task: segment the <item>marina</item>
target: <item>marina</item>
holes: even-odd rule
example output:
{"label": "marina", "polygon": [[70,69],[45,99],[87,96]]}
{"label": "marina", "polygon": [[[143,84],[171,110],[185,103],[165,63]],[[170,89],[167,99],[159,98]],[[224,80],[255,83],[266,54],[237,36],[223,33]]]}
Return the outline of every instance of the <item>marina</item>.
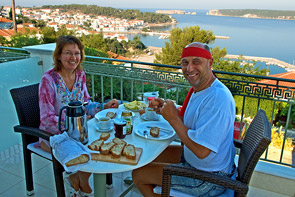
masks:
{"label": "marina", "polygon": [[[267,66],[268,65],[275,65],[286,69],[286,71],[295,71],[295,65],[287,63],[287,62],[282,61],[275,58],[262,57],[250,56],[242,56],[243,59],[248,60],[253,60],[261,62],[265,62]],[[239,55],[232,55],[228,54],[224,57],[230,59],[238,59],[242,57]]]}

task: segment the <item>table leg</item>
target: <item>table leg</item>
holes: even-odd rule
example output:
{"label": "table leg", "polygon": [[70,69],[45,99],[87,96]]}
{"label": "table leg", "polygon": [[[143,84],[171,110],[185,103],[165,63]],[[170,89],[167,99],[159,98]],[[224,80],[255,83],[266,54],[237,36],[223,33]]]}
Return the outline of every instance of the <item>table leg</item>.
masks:
{"label": "table leg", "polygon": [[94,197],[105,197],[106,195],[106,174],[102,174],[94,173],[93,176],[94,193]]}

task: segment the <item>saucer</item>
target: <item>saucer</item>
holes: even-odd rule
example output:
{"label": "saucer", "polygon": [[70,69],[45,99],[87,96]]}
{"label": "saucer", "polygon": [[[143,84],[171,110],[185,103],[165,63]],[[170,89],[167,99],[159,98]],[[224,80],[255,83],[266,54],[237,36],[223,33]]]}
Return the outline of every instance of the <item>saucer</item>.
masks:
{"label": "saucer", "polygon": [[113,125],[108,129],[100,129],[98,125],[95,125],[95,129],[100,132],[109,132],[113,130],[114,129],[114,125]]}
{"label": "saucer", "polygon": [[141,116],[142,119],[148,121],[154,121],[159,120],[160,116],[159,114],[156,114],[154,118],[155,119],[149,119],[147,118],[145,113],[144,112]]}

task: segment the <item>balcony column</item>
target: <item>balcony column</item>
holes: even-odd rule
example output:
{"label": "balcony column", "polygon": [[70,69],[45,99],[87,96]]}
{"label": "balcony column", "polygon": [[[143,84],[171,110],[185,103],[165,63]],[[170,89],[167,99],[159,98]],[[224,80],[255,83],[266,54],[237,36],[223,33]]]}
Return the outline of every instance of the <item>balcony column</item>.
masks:
{"label": "balcony column", "polygon": [[39,65],[42,66],[42,74],[44,73],[48,70],[53,67],[53,61],[52,56],[54,49],[55,51],[56,44],[54,43],[49,43],[51,44],[46,44],[30,46],[23,47],[23,49],[24,49],[29,52],[31,57],[39,57],[40,59]]}

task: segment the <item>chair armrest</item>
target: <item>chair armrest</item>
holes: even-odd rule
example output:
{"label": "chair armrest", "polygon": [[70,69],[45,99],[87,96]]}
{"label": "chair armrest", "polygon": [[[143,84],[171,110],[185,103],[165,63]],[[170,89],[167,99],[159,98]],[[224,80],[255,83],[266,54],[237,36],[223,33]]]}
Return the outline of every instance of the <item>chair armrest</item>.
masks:
{"label": "chair armrest", "polygon": [[242,141],[240,140],[234,139],[234,144],[236,148],[240,148],[241,150],[242,145]]}
{"label": "chair armrest", "polygon": [[248,185],[239,181],[235,180],[234,180],[229,177],[222,176],[217,174],[193,168],[183,167],[172,164],[164,166],[163,172],[162,193],[165,192],[163,189],[170,190],[170,185],[171,179],[168,177],[172,175],[188,177],[201,180],[215,184],[231,189],[239,193],[240,194],[247,194],[248,190]]}
{"label": "chair armrest", "polygon": [[49,140],[50,136],[51,136],[53,135],[43,130],[37,128],[26,126],[16,125],[18,126],[14,126],[14,131],[17,132],[24,134],[33,136],[42,138],[43,139],[50,141]]}

